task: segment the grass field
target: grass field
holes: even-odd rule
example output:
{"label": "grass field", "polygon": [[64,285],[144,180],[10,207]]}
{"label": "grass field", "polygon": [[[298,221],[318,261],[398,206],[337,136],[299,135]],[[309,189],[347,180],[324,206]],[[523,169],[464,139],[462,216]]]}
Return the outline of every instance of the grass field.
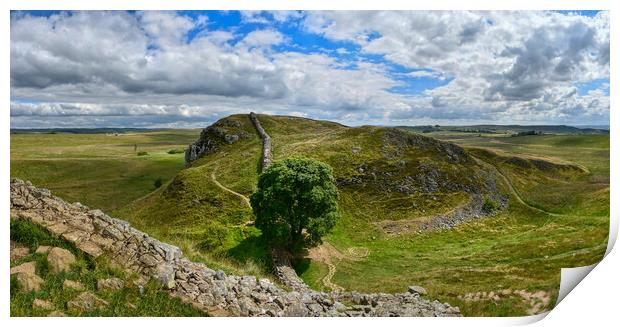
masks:
{"label": "grass field", "polygon": [[[54,193],[68,201],[78,201],[95,208],[99,208],[110,213],[155,190],[154,181],[161,177],[164,182],[175,176],[183,167],[183,152],[169,155],[168,150],[182,150],[198,136],[200,130],[170,130],[172,131],[120,134],[116,136],[109,134],[11,134],[10,172],[12,177],[29,180],[35,184],[51,189]],[[137,152],[147,151],[148,155],[138,156]]]}
{"label": "grass field", "polygon": [[[470,222],[446,231],[387,235],[376,228],[375,223],[388,219],[397,221],[417,219],[448,211],[466,200],[467,195],[456,187],[441,185],[431,194],[420,192],[405,195],[381,189],[381,184],[368,182],[340,187],[342,220],[326,238],[320,259],[312,253],[295,261],[301,277],[315,289],[328,289],[323,279],[333,270],[332,283],[346,289],[377,292],[403,292],[409,284],[421,285],[429,291],[429,296],[459,306],[465,315],[523,315],[550,309],[554,305],[559,285],[560,268],[588,265],[601,259],[606,247],[609,218],[609,137],[605,135],[544,135],[513,137],[480,137],[476,134],[439,132],[424,135],[462,145],[468,150],[454,164],[446,161],[452,150],[425,138],[415,147],[399,147],[397,141],[384,143],[385,129],[370,127],[351,129],[332,123],[282,117],[259,116],[273,140],[275,159],[301,154],[327,162],[334,167],[336,179],[363,179],[375,174],[382,183],[394,183],[406,174],[415,176],[426,172],[414,170],[421,165],[466,186],[485,190],[478,178],[495,169],[507,179],[497,178],[499,191],[510,196],[508,208],[492,216]],[[185,146],[197,138],[199,131],[175,131],[118,136],[94,135],[11,135],[11,174],[52,190],[55,194],[109,211],[158,238],[180,246],[191,258],[231,272],[268,276],[270,272],[268,253],[256,228],[244,224],[252,219],[251,211],[239,197],[223,187],[248,197],[253,192],[259,171],[260,142],[246,116],[232,116],[243,123],[249,136],[195,162],[190,169],[182,169],[182,154],[167,155],[168,150]],[[547,170],[529,163],[526,167],[514,166],[514,156],[526,160],[542,160],[556,164]],[[224,236],[206,247],[205,242],[219,229],[225,229]],[[154,192],[153,182],[159,176],[167,182]],[[149,156],[136,156],[134,143]],[[564,171],[561,165],[572,165],[579,169]],[[491,156],[482,150],[494,151]]]}

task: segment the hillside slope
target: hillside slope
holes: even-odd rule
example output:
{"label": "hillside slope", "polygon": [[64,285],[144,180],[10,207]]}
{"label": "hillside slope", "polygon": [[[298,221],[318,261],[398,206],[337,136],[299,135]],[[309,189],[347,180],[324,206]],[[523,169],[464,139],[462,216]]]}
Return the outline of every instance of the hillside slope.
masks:
{"label": "hillside slope", "polygon": [[[259,115],[260,121],[273,139],[273,154],[275,160],[299,155],[324,161],[332,166],[341,195],[341,208],[343,218],[336,228],[347,231],[352,240],[374,233],[376,238],[430,228],[450,227],[462,220],[491,214],[482,208],[485,199],[501,207],[507,199],[498,189],[497,179],[493,171],[478,162],[461,148],[453,144],[396,129],[366,126],[351,128],[334,123],[301,118]],[[269,271],[268,257],[257,230],[247,224],[253,217],[245,199],[253,192],[258,175],[261,150],[260,140],[247,115],[235,115],[223,119],[203,130],[199,139],[191,145],[186,155],[187,169],[182,170],[167,186],[121,211],[121,215],[140,228],[149,230],[157,236],[181,242],[187,252],[207,260],[217,261],[231,269],[247,262],[265,272]],[[214,242],[209,239],[214,230],[220,230],[221,237]]]}
{"label": "hillside slope", "polygon": [[[429,296],[459,306],[465,315],[519,315],[544,311],[552,308],[559,285],[559,268],[593,264],[605,253],[609,216],[609,137],[574,135],[562,136],[482,137],[467,132],[456,135],[431,135],[458,143],[466,149],[408,132],[369,126],[352,128],[329,122],[290,117],[259,115],[262,125],[272,138],[274,160],[296,155],[303,155],[327,162],[334,168],[341,195],[342,219],[324,239],[325,243],[293,262],[300,277],[313,288],[321,290],[345,289],[367,292],[402,292],[407,285],[420,285],[427,289]],[[153,177],[143,177],[149,183],[133,196],[122,196],[109,190],[123,189],[124,181],[105,182],[119,170],[110,165],[77,173],[68,169],[41,170],[29,163],[16,165],[27,178],[39,176],[43,187],[59,188],[48,180],[60,172],[67,181],[88,182],[89,187],[71,188],[76,200],[91,206],[100,203],[109,210],[119,203],[139,199],[112,213],[161,240],[180,246],[188,257],[227,272],[272,277],[270,257],[258,230],[252,224],[252,213],[245,200],[254,190],[260,167],[262,145],[248,115],[233,115],[207,128],[196,141],[197,131],[165,134],[137,134],[125,139],[103,136],[99,138],[63,135],[62,151],[41,145],[56,142],[60,135],[12,136],[11,161],[24,154],[46,156],[75,165],[75,151],[87,151],[91,157],[110,153],[108,164],[135,156],[134,143],[145,136],[154,140],[148,158],[173,158],[178,174],[154,192],[142,197],[152,186]],[[190,142],[206,152],[183,169],[182,154],[168,154],[169,150]],[[457,225],[464,218],[480,218],[488,214],[487,218],[470,220]],[[101,172],[106,176],[91,176],[90,172]],[[480,211],[487,201],[491,210]],[[473,148],[490,149],[490,154]],[[101,147],[102,141],[113,146]]]}

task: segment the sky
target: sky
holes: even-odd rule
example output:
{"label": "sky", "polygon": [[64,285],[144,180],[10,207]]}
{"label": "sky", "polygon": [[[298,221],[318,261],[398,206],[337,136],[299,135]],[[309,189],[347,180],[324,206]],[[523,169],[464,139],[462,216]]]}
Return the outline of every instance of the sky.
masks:
{"label": "sky", "polygon": [[608,125],[610,112],[609,87],[610,61],[609,11],[212,11],[89,11],[67,12],[43,11],[12,11],[10,23],[11,128],[115,127],[168,128],[203,127],[229,114],[254,112],[324,119],[351,125],[394,125],[539,124]]}

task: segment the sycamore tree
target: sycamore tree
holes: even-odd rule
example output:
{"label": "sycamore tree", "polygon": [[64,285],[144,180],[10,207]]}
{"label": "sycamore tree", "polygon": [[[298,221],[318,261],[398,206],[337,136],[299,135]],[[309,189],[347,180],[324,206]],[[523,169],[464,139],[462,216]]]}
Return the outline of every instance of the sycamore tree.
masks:
{"label": "sycamore tree", "polygon": [[332,169],[328,164],[310,159],[297,157],[277,161],[263,172],[259,178],[257,191],[252,195],[250,201],[256,218],[255,224],[262,232],[266,240],[273,246],[296,248],[300,246],[311,246],[320,244],[321,238],[332,229],[339,217],[338,212],[338,191],[332,173]]}

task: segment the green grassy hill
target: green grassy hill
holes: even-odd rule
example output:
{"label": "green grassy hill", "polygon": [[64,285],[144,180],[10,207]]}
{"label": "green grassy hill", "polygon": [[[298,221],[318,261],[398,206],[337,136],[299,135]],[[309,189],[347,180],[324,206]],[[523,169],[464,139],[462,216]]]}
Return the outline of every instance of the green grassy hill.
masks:
{"label": "green grassy hill", "polygon": [[[272,137],[274,160],[300,155],[324,161],[333,167],[340,194],[341,219],[320,247],[314,248],[294,262],[299,274],[312,287],[325,290],[341,288],[369,292],[402,292],[411,284],[424,286],[432,297],[459,306],[465,315],[521,315],[551,309],[557,295],[560,268],[588,265],[600,260],[606,247],[609,218],[609,135],[543,135],[512,137],[441,131],[422,135],[394,128],[365,126],[350,128],[336,123],[291,117],[258,115],[262,125]],[[11,174],[52,190],[57,195],[103,209],[162,240],[179,246],[192,259],[229,272],[271,277],[270,257],[259,232],[251,223],[253,216],[246,199],[254,191],[260,168],[261,142],[247,115],[235,115],[220,120],[208,132],[178,131],[139,133],[129,136],[49,134],[45,135],[11,135]],[[435,219],[466,216],[468,203],[481,204],[483,200],[493,202],[499,209],[474,212],[480,216],[448,229],[434,229],[418,232],[420,226]],[[208,154],[183,169],[183,153],[169,154],[170,149],[184,148],[198,138],[210,140]],[[132,146],[139,143],[149,155],[137,156]],[[156,190],[152,183],[159,175],[165,183]],[[240,136],[236,141],[225,140],[228,133]]]}
{"label": "green grassy hill", "polygon": [[[337,226],[350,241],[362,242],[371,237],[381,237],[373,226],[380,222],[405,220],[411,224],[415,224],[449,212],[468,203],[472,195],[497,196],[496,177],[461,148],[452,144],[390,128],[368,127],[349,128],[338,124],[293,117],[276,117],[260,115],[259,119],[273,139],[274,159],[300,155],[320,160],[331,165],[341,194],[342,221]],[[238,115],[222,119],[204,132],[200,139],[208,138],[214,150],[181,172],[164,188],[122,210],[120,214],[139,228],[153,232],[158,237],[183,243],[187,252],[212,263],[231,260],[233,266],[256,266],[265,273],[269,271],[269,257],[258,236],[258,230],[243,224],[253,220],[251,211],[241,196],[248,197],[254,190],[258,176],[261,151],[261,143],[247,115]],[[220,241],[220,246],[205,248],[203,244],[212,230],[219,226],[225,226],[229,234]],[[227,145],[218,129],[230,134],[243,135],[237,143]]]}

